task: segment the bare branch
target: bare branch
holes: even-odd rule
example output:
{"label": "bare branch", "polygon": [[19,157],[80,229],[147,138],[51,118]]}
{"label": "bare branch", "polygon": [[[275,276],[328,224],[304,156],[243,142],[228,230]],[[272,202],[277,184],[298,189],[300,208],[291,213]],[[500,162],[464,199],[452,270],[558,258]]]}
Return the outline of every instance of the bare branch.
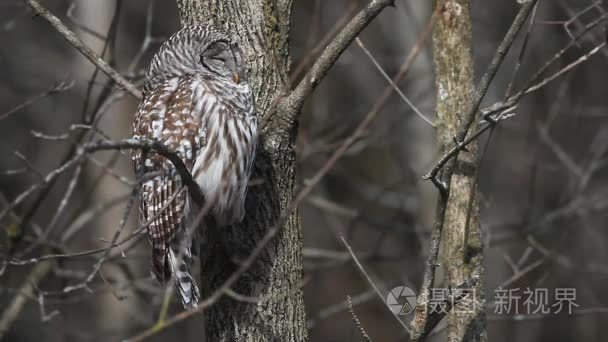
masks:
{"label": "bare branch", "polygon": [[24,250],[22,254],[27,254],[38,246],[50,236],[54,230],[72,195],[80,178],[80,174],[82,170],[83,166],[82,161],[77,164],[72,176],[65,193],[60,202],[57,208],[53,217],[47,227],[42,234],[38,237],[37,241]]}
{"label": "bare branch", "polygon": [[0,320],[0,340],[6,335],[12,324],[18,317],[28,298],[33,296],[35,288],[40,281],[49,273],[53,265],[50,263],[43,263],[35,266],[32,270],[19,291],[14,297],[10,305],[7,306]]}
{"label": "bare branch", "polygon": [[604,41],[579,58],[558,71],[526,89],[523,94],[527,94],[533,92],[545,86],[556,79],[575,68],[575,67],[588,60],[589,58],[597,53],[607,45],[606,41]]}
{"label": "bare branch", "polygon": [[188,169],[177,153],[171,150],[165,145],[158,141],[143,139],[126,139],[118,141],[103,141],[85,144],[79,147],[74,157],[45,176],[41,182],[33,185],[15,198],[11,203],[0,211],[0,219],[22,202],[31,194],[43,185],[49,183],[72,166],[80,161],[86,154],[104,150],[138,149],[145,150],[153,150],[160,155],[168,159],[175,167],[182,180],[183,184],[187,187],[192,198],[197,204],[204,205],[204,196],[192,176]]}
{"label": "bare branch", "polygon": [[[530,0],[523,5],[498,48],[486,72],[481,79],[476,91],[473,99],[466,113],[462,124],[455,138],[457,147],[464,142],[469,129],[477,116],[478,111],[482,101],[486,94],[493,79],[506,56],[517,34],[523,25],[528,15],[538,0]],[[423,179],[433,179],[443,166],[437,167],[438,163],[434,169],[428,174],[423,177]],[[460,147],[455,150],[444,164],[451,159],[455,160],[463,147]],[[451,171],[446,172],[442,183],[449,187],[449,180],[451,176]]]}
{"label": "bare branch", "polygon": [[46,20],[75,48],[113,80],[123,89],[138,99],[142,99],[142,92],[122,76],[108,64],[90,48],[83,43],[80,39],[55,16],[35,0],[24,0],[25,3],[31,7],[35,14],[42,17]]}
{"label": "bare branch", "polygon": [[190,172],[178,154],[170,149],[165,145],[160,142],[155,140],[139,139],[126,139],[119,141],[101,141],[99,142],[86,144],[81,147],[81,151],[79,154],[89,153],[104,150],[136,149],[147,150],[152,150],[166,158],[174,165],[183,183],[188,189],[191,196],[196,203],[202,206],[204,203],[204,196],[201,191],[199,186],[195,182]]}
{"label": "bare branch", "polygon": [[456,157],[459,152],[466,151],[466,147],[481,136],[485,132],[490,128],[495,126],[499,122],[510,118],[514,116],[513,110],[517,107],[511,107],[506,109],[494,118],[490,115],[486,115],[483,117],[487,120],[488,124],[477,131],[461,142],[455,141],[455,146],[450,149],[435,165],[432,170],[422,177],[422,179],[435,181],[439,172],[451,159]]}
{"label": "bare branch", "polygon": [[[107,248],[102,256],[95,264],[92,270],[84,280],[77,284],[64,287],[61,292],[65,294],[82,289],[90,290],[89,285],[100,271],[104,263],[108,258],[112,249],[113,248]],[[124,228],[134,205],[136,198],[139,193],[139,186],[133,187],[133,188],[117,230],[115,232],[110,245],[111,246],[117,245],[118,239]]]}
{"label": "bare branch", "polygon": [[300,75],[310,63],[314,61],[313,58],[317,56],[322,51],[323,47],[327,45],[340,29],[344,27],[348,20],[355,11],[357,6],[356,2],[349,2],[348,7],[344,10],[344,14],[340,18],[323,37],[317,43],[301,60],[291,71],[291,75],[290,79],[293,85],[298,80]]}
{"label": "bare branch", "polygon": [[289,119],[294,120],[303,104],[306,99],[318,85],[325,76],[329,70],[345,50],[367,25],[385,8],[389,6],[394,6],[394,0],[372,0],[345,26],[329,44],[297,86],[291,93],[279,103],[278,108],[282,108],[286,112]]}

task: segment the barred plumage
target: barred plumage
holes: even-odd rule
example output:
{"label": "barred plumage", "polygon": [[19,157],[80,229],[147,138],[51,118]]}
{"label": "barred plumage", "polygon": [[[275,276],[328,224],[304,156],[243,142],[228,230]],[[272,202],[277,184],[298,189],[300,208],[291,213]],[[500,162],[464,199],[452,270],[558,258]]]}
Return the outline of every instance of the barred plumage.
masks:
{"label": "barred plumage", "polygon": [[[134,137],[157,139],[178,153],[191,172],[206,198],[214,200],[210,212],[220,226],[240,222],[244,216],[244,202],[255,153],[257,137],[257,120],[251,90],[244,78],[244,65],[241,60],[241,50],[227,36],[209,27],[191,26],[179,31],[163,44],[152,60],[144,87],[144,98],[138,107],[133,128]],[[132,154],[135,169],[145,166],[147,172],[162,172],[142,185],[140,200],[140,220],[142,224],[151,220],[148,230],[153,252],[153,274],[162,283],[173,277],[184,307],[189,308],[196,305],[201,296],[190,271],[191,257],[191,237],[186,235],[188,225],[198,208],[193,204],[171,162],[152,152],[143,157],[139,150]]]}

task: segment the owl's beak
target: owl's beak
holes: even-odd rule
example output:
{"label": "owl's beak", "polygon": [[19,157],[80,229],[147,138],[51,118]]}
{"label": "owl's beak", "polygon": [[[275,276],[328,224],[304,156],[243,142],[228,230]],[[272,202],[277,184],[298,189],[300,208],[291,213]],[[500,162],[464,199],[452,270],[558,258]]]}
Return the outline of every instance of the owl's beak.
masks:
{"label": "owl's beak", "polygon": [[233,79],[236,84],[239,84],[241,80],[241,78],[239,74],[238,73],[234,73],[233,75]]}

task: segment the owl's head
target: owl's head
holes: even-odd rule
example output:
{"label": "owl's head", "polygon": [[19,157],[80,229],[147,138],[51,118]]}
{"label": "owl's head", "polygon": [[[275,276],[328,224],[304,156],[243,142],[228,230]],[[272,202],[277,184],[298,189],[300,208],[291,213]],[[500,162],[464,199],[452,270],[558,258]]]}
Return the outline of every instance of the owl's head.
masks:
{"label": "owl's head", "polygon": [[242,59],[242,53],[237,43],[230,40],[227,35],[213,28],[206,26],[187,26],[174,34],[165,42],[154,56],[147,73],[147,78],[150,83],[155,79],[160,78],[199,74],[205,74],[215,77],[219,77],[238,84],[244,80],[246,69]]}

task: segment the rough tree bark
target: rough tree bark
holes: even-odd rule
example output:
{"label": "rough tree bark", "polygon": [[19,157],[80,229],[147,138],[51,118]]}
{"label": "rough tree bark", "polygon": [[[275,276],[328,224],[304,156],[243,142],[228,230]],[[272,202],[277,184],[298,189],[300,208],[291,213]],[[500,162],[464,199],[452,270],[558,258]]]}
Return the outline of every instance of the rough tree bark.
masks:
{"label": "rough tree bark", "polygon": [[[486,339],[485,328],[483,273],[484,273],[476,178],[478,144],[476,140],[468,146],[469,152],[460,153],[452,176],[443,232],[441,241],[442,247],[441,263],[446,275],[447,286],[454,288],[473,278],[476,282],[473,288],[475,304],[467,303],[467,309],[458,306],[448,313],[448,341],[480,341]],[[441,17],[436,21],[433,33],[433,43],[437,96],[437,136],[441,156],[454,146],[454,140],[462,124],[462,116],[470,105],[475,90],[470,9],[469,0],[436,0],[435,5],[441,7]],[[476,131],[479,122],[475,121],[469,130]]]}
{"label": "rough tree bark", "polygon": [[[424,178],[432,181],[439,191],[434,223],[431,233],[431,244],[425,268],[423,283],[417,299],[416,312],[411,331],[412,342],[424,340],[443,317],[432,306],[431,290],[435,285],[435,270],[439,265],[437,259],[440,245],[444,247],[443,256],[448,283],[452,289],[458,287],[472,291],[466,299],[470,305],[465,312],[462,307],[450,312],[448,335],[451,341],[483,341],[487,340],[485,328],[483,274],[483,252],[478,211],[476,182],[477,164],[477,136],[497,123],[496,118],[485,116],[489,124],[467,137],[471,128],[475,129],[479,125],[480,106],[494,78],[519,31],[537,2],[533,0],[523,3],[518,13],[497,49],[487,70],[481,78],[476,89],[473,88],[473,69],[470,7],[468,0],[436,0],[435,5],[440,13],[440,19],[434,24],[433,43],[437,89],[438,137],[440,148],[445,154]],[[449,297],[462,299],[462,291],[451,292]]]}
{"label": "rough tree bark", "polygon": [[[199,24],[211,24],[232,33],[243,49],[250,69],[249,81],[253,86],[257,108],[261,118],[260,146],[253,178],[260,181],[260,185],[250,187],[246,203],[247,215],[242,224],[220,229],[210,228],[204,235],[201,250],[203,296],[219,286],[235,269],[239,261],[245,258],[269,229],[287,209],[294,193],[295,177],[295,126],[291,118],[280,111],[274,111],[274,101],[289,89],[288,72],[289,63],[288,38],[292,0],[177,0],[182,25]],[[206,311],[206,335],[208,341],[305,341],[307,336],[302,286],[302,240],[298,216],[295,212],[288,220],[278,236],[270,243],[254,265],[232,288],[238,294],[262,299],[255,304],[235,300],[226,296]]]}

